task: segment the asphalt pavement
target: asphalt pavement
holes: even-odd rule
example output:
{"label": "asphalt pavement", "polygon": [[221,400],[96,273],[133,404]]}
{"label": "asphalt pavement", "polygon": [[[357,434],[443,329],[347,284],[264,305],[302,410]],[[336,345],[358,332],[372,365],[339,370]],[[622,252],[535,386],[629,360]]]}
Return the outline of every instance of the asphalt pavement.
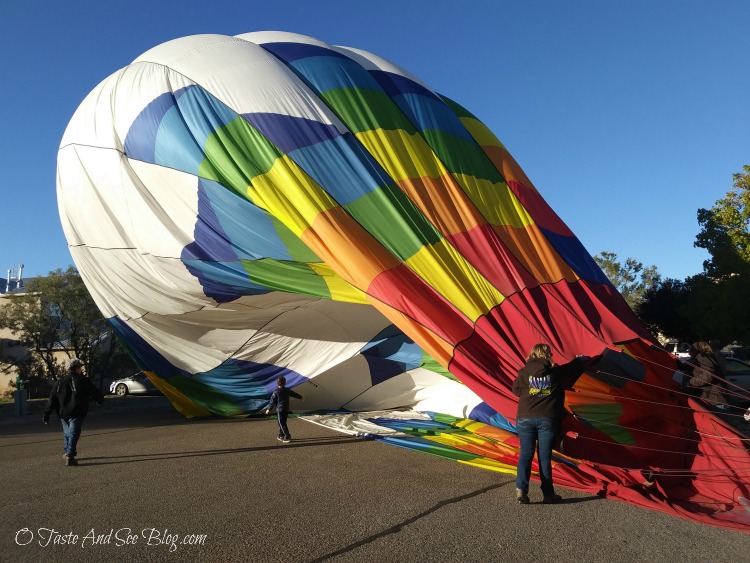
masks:
{"label": "asphalt pavement", "polygon": [[278,443],[275,418],[185,420],[160,397],[108,398],[87,417],[79,447],[80,466],[66,468],[62,455],[62,431],[56,418],[44,427],[36,404],[28,416],[18,418],[0,411],[0,464],[2,508],[0,515],[0,561],[69,562],[165,561],[374,562],[548,561],[565,562],[711,561],[750,562],[750,537],[743,533],[704,525],[622,503],[559,488],[566,501],[558,505],[542,505],[538,485],[532,485],[530,506],[515,503],[513,477],[373,441],[339,434],[297,418],[290,419],[292,444]]}

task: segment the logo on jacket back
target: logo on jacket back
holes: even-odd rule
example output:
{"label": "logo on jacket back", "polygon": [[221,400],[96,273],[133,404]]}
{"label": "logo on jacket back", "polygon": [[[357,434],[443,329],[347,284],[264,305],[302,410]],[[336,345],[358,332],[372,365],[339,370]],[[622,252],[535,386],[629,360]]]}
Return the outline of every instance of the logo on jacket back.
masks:
{"label": "logo on jacket back", "polygon": [[550,395],[551,391],[551,380],[549,375],[545,375],[541,376],[533,376],[529,377],[529,395],[534,396],[543,396]]}

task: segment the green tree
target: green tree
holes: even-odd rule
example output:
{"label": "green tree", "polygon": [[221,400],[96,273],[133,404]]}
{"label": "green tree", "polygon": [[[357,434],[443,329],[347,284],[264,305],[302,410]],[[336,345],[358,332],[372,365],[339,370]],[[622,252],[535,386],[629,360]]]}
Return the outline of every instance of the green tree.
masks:
{"label": "green tree", "polygon": [[748,281],[746,275],[735,275],[716,279],[704,273],[686,279],[690,294],[685,315],[692,331],[702,340],[716,338],[725,343],[737,342],[742,343],[750,343],[750,292],[747,287]]}
{"label": "green tree", "polygon": [[604,273],[613,285],[623,297],[633,311],[637,311],[647,292],[658,284],[661,278],[656,266],[644,267],[642,263],[632,258],[627,258],[623,265],[615,253],[603,251],[593,257]]}
{"label": "green tree", "polygon": [[660,333],[684,341],[693,342],[698,339],[687,316],[691,297],[692,286],[684,281],[668,278],[647,289],[638,308],[638,316],[647,328],[655,335]]}
{"label": "green tree", "polygon": [[729,275],[746,274],[750,268],[750,165],[744,165],[744,171],[733,175],[733,186],[724,198],[717,201],[711,209],[699,209],[697,213],[698,222],[702,229],[697,236],[694,246],[706,249],[712,258],[704,262],[704,274],[718,279]]}
{"label": "green tree", "polygon": [[697,213],[698,222],[701,228],[694,245],[707,250],[710,256],[704,263],[704,272],[688,280],[692,288],[688,317],[695,329],[726,342],[736,341],[750,343],[750,165],[744,165],[742,173],[733,174],[733,186],[722,199],[718,200],[711,209],[699,209]]}
{"label": "green tree", "polygon": [[[31,278],[25,283],[24,292],[10,297],[7,304],[0,308],[0,327],[7,328],[13,331],[20,344],[28,347],[30,354],[22,358],[8,360],[23,378],[28,378],[42,374],[56,379],[65,373],[64,361],[59,357],[79,357],[86,365],[89,376],[101,386],[106,373],[116,376],[138,369],[112,327],[104,318],[96,306],[76,269],[71,266],[65,271],[58,269],[45,277]],[[10,366],[0,367],[6,373],[10,373]]]}

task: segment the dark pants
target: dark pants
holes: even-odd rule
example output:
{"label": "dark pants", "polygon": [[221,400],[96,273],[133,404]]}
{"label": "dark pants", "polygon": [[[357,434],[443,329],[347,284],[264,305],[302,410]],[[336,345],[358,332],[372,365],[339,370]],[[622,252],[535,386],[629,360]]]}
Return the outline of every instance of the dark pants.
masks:
{"label": "dark pants", "polygon": [[76,446],[81,434],[82,427],[85,417],[73,417],[68,419],[61,419],[64,436],[64,452],[70,457],[75,457],[77,454]]}
{"label": "dark pants", "polygon": [[552,479],[552,468],[551,461],[553,445],[558,434],[560,422],[556,418],[533,417],[531,418],[519,418],[516,423],[516,427],[520,442],[520,454],[517,469],[516,488],[528,493],[533,458],[535,450],[537,450],[542,492],[544,496],[551,496],[555,494]]}
{"label": "dark pants", "polygon": [[285,439],[292,439],[288,429],[287,424],[288,412],[277,412],[278,423],[280,431],[278,436]]}

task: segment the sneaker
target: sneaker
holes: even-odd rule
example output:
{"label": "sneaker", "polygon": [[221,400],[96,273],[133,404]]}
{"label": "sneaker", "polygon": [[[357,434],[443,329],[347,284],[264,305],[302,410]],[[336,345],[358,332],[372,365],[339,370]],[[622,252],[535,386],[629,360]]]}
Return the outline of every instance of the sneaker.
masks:
{"label": "sneaker", "polygon": [[283,438],[280,436],[278,436],[277,439],[277,441],[283,441]]}
{"label": "sneaker", "polygon": [[559,503],[562,501],[562,497],[557,494],[556,494],[548,496],[544,496],[543,500],[543,504],[554,504]]}
{"label": "sneaker", "polygon": [[516,493],[517,501],[521,504],[529,504],[530,502],[530,498],[529,500],[528,494],[520,489],[516,489]]}
{"label": "sneaker", "polygon": [[66,460],[65,465],[68,466],[74,466],[78,465],[78,464],[77,460],[73,457],[67,457]]}
{"label": "sneaker", "polygon": [[289,438],[285,438],[281,441],[284,443],[290,443],[291,441],[291,439]]}

